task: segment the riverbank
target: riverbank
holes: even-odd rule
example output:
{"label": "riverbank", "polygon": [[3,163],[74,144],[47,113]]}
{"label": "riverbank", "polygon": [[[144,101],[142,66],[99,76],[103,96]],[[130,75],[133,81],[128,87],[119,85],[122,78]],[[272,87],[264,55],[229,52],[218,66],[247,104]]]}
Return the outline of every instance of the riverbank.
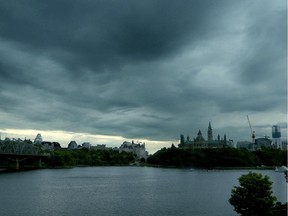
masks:
{"label": "riverbank", "polygon": [[147,159],[147,164],[155,166],[189,168],[191,167],[196,168],[212,169],[223,168],[227,169],[231,168],[233,169],[237,168],[241,169],[245,168],[268,169],[275,169],[275,167],[285,165],[286,167],[287,161],[287,151],[276,149],[265,149],[254,151],[249,151],[245,149],[226,148],[218,149],[187,149],[175,148],[164,148],[158,151],[152,155]]}
{"label": "riverbank", "polygon": [[242,167],[208,167],[210,168],[204,167],[182,167],[174,166],[156,165],[147,164],[143,166],[149,167],[160,168],[173,168],[188,169],[211,170],[275,170],[275,166],[256,166],[246,167],[248,166]]}
{"label": "riverbank", "polygon": [[[23,170],[24,169],[46,168],[63,169],[77,167],[119,166],[146,166],[166,168],[182,168],[205,169],[209,170],[218,169],[275,169],[275,167],[285,165],[287,164],[287,151],[282,151],[278,149],[265,149],[251,152],[244,149],[225,148],[221,149],[183,149],[173,147],[175,148],[164,148],[149,156],[146,162],[138,159],[131,153],[103,150],[92,150],[84,149],[71,151],[65,150],[56,150],[51,152],[49,157],[42,161],[41,165],[37,164],[20,164],[19,168]],[[2,171],[4,171],[8,168],[2,167]],[[9,167],[13,169],[13,165]]]}

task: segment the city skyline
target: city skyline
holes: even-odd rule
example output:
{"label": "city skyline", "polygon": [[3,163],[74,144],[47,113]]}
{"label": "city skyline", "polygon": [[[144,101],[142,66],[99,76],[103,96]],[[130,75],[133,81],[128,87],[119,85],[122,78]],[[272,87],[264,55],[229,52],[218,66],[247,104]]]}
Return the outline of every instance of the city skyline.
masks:
{"label": "city skyline", "polygon": [[[66,133],[62,131],[43,131],[46,136],[42,139],[41,133],[37,133],[37,134],[33,139],[33,135],[38,131],[34,130],[20,130],[15,133],[12,132],[16,130],[9,130],[9,129],[4,132],[11,132],[9,133],[4,133],[0,129],[0,140],[4,140],[7,138],[11,139],[15,139],[30,140],[35,143],[35,139],[40,135],[41,139],[45,142],[56,142],[60,144],[62,148],[66,148],[70,142],[75,141],[80,145],[84,143],[88,143],[92,146],[101,145],[107,145],[107,147],[116,148],[123,143],[128,141],[124,137],[116,136],[113,137],[109,136],[74,133]],[[152,154],[164,147],[170,147],[176,144],[181,144],[181,138],[192,141],[196,139],[201,131],[201,129],[199,129],[197,134],[186,134],[186,137],[181,133],[179,139],[171,143],[168,141],[160,141],[142,140],[138,140],[132,139],[131,142],[141,143],[145,143],[148,148],[146,149]],[[209,121],[208,130],[202,130],[206,133],[207,137],[204,134],[203,139],[209,141],[225,140],[229,141],[229,146],[237,148],[238,143],[228,137],[228,140],[226,134],[218,134],[214,136],[214,130]],[[258,136],[255,138],[266,138],[271,139],[271,142],[273,142],[273,129],[275,126],[274,124],[271,129],[271,135]],[[278,125],[278,132],[280,135],[279,139],[287,143],[287,136],[282,137],[281,133],[281,129]],[[244,142],[255,142],[250,139],[237,140],[243,143]],[[28,134],[22,134],[24,131]],[[148,145],[144,142],[148,141]],[[8,134],[12,136],[13,137],[9,137]]]}
{"label": "city skyline", "polygon": [[236,1],[224,0],[213,2],[207,0],[181,1],[138,1],[126,0],[125,3],[110,0],[106,1],[41,1],[29,0],[24,2],[12,1],[0,1],[1,32],[0,38],[0,132],[9,136],[34,138],[39,133],[51,141],[58,140],[64,146],[72,140],[87,141],[92,143],[119,144],[126,140],[137,140],[145,142],[149,152],[154,152],[162,147],[178,143],[180,134],[195,135],[199,129],[206,134],[207,124],[211,122],[214,134],[224,134],[235,142],[243,140],[250,141],[251,135],[246,116],[249,115],[252,127],[258,137],[271,136],[272,125],[281,126],[282,137],[287,137],[287,1],[253,0]]}

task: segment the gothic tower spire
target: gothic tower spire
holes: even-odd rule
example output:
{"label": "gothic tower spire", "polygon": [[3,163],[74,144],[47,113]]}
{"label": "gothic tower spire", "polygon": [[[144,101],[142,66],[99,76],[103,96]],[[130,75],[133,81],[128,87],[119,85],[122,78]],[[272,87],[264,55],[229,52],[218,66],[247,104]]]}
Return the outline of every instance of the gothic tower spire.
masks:
{"label": "gothic tower spire", "polygon": [[211,122],[209,122],[208,131],[208,141],[209,141],[213,140],[213,131],[211,126]]}

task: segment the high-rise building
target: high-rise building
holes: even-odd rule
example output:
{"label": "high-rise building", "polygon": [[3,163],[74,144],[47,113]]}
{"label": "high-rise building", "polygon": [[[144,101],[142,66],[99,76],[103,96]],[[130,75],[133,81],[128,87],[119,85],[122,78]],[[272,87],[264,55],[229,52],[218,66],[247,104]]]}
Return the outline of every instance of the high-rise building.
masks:
{"label": "high-rise building", "polygon": [[185,143],[185,139],[183,134],[181,134],[180,137],[180,144],[184,144]]}
{"label": "high-rise building", "polygon": [[278,148],[282,149],[281,136],[281,131],[280,126],[276,125],[273,125],[272,128],[272,144]]}

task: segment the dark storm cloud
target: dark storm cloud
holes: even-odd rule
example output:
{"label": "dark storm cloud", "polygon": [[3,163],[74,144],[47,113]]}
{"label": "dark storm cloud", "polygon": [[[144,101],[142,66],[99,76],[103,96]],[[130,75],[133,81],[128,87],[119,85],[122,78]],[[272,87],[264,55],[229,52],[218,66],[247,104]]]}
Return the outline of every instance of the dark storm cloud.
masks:
{"label": "dark storm cloud", "polygon": [[21,122],[15,127],[92,133],[164,140],[170,140],[180,133],[197,132],[198,128],[206,128],[209,120],[216,120],[225,129],[230,126],[223,126],[218,118],[235,113],[245,116],[247,112],[260,113],[270,112],[281,113],[286,112],[286,83],[287,35],[286,2],[280,0],[275,3],[267,0],[263,1],[202,1],[137,1],[133,0],[117,1],[112,0],[106,1],[42,1],[30,0],[28,1],[0,1],[0,114],[2,113],[3,128],[13,126],[14,122]]}
{"label": "dark storm cloud", "polygon": [[[114,1],[57,1],[57,3],[52,3],[48,1],[32,1],[18,2],[11,1],[2,3],[0,19],[6,21],[1,24],[2,33],[1,36],[10,40],[14,40],[57,57],[66,62],[67,65],[78,68],[85,67],[109,67],[127,62],[133,60],[154,60],[158,58],[171,55],[177,50],[181,49],[187,42],[197,38],[197,40],[207,38],[211,27],[217,28],[217,23],[213,21],[214,16],[221,16],[221,11],[214,7],[215,3],[200,1],[181,1],[181,3],[173,1],[163,3],[162,1],[122,1],[121,3]],[[221,7],[222,2],[218,1],[218,6]]]}

